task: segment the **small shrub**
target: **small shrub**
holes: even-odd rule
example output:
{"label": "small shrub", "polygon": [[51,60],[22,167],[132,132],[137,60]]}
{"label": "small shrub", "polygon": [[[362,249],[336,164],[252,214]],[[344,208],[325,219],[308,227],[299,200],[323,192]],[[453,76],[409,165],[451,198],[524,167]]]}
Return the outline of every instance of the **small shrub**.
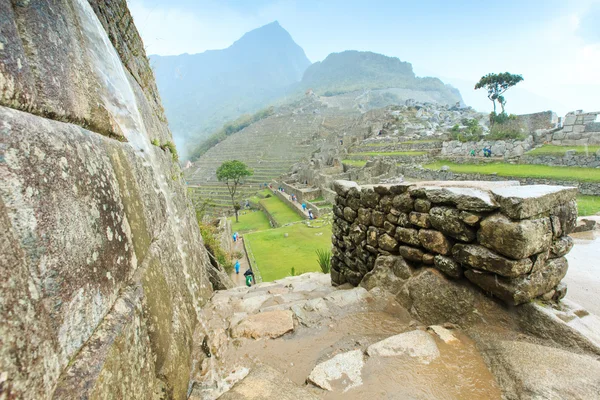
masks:
{"label": "small shrub", "polygon": [[332,255],[330,250],[326,249],[317,249],[316,252],[317,256],[317,260],[323,273],[329,273],[330,271],[331,255]]}
{"label": "small shrub", "polygon": [[174,162],[178,162],[179,159],[175,144],[174,143],[169,141],[160,146],[163,151],[169,150],[171,152],[172,156]]}
{"label": "small shrub", "polygon": [[210,224],[206,224],[198,221],[200,229],[201,234],[204,241],[204,244],[207,250],[214,259],[215,260],[224,268],[227,273],[231,273],[233,269],[233,263],[231,258],[220,246],[219,241],[217,237],[216,227]]}
{"label": "small shrub", "polygon": [[290,272],[290,276],[296,276],[296,274],[295,267],[291,267]]}
{"label": "small shrub", "polygon": [[450,131],[450,138],[454,140],[458,140],[462,142],[479,141],[483,136],[483,128],[479,124],[479,122],[475,119],[464,119],[460,122],[463,124],[464,128],[461,129],[459,125],[457,124],[452,127]]}
{"label": "small shrub", "polygon": [[153,139],[151,142],[151,144],[155,146],[160,147],[160,143],[158,139]]}

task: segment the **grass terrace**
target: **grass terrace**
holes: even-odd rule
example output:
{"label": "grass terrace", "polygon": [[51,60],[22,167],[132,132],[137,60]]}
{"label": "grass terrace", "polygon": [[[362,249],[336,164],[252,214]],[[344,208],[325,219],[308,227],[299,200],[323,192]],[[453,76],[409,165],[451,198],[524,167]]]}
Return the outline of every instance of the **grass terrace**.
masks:
{"label": "grass terrace", "polygon": [[366,163],[368,161],[362,160],[354,160],[344,159],[346,160],[342,160],[342,163],[350,166],[359,167],[363,167]]}
{"label": "grass terrace", "polygon": [[394,151],[392,152],[364,152],[354,153],[348,154],[351,156],[418,156],[425,155],[428,153],[425,151]]}
{"label": "grass terrace", "polygon": [[235,222],[235,216],[229,217],[232,224],[232,229],[234,232],[245,233],[256,231],[260,231],[265,230],[270,228],[270,223],[266,215],[261,211],[249,211],[240,211],[239,222]]}
{"label": "grass terrace", "polygon": [[298,223],[284,227],[258,232],[249,233],[244,236],[246,245],[251,253],[251,257],[256,263],[264,283],[289,276],[293,267],[297,275],[307,272],[321,271],[315,253],[316,249],[331,249],[331,224],[326,224],[320,227],[310,227],[303,223]]}
{"label": "grass terrace", "polygon": [[578,212],[579,216],[587,216],[594,215],[600,212],[600,197],[596,196],[591,196],[581,195],[577,197]]}
{"label": "grass terrace", "polygon": [[275,196],[271,196],[271,197],[263,199],[259,201],[265,208],[272,217],[281,225],[302,221],[303,219],[297,214],[281,200]]}
{"label": "grass terrace", "polygon": [[527,155],[547,155],[564,156],[567,151],[573,150],[579,155],[592,155],[596,153],[600,149],[600,145],[584,146],[566,146],[544,145],[544,146],[537,148],[527,152]]}
{"label": "grass terrace", "polygon": [[449,167],[452,172],[459,173],[495,174],[499,176],[526,178],[541,178],[559,180],[572,180],[588,182],[600,182],[600,168],[561,167],[556,166],[518,164],[495,163],[479,164],[458,164],[442,160],[425,165],[423,167],[430,169],[438,170],[445,165]]}

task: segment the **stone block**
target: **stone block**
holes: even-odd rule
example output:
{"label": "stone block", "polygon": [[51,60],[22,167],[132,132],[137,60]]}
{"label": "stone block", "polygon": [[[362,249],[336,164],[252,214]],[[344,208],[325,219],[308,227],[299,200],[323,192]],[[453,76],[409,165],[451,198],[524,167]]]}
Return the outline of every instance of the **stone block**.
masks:
{"label": "stone block", "polygon": [[370,227],[367,232],[367,244],[373,247],[377,247],[378,245],[378,232],[376,228]]}
{"label": "stone block", "polygon": [[382,212],[378,211],[373,211],[371,216],[372,222],[373,225],[377,227],[382,227],[384,223],[385,219],[385,215]]}
{"label": "stone block", "polygon": [[393,198],[393,207],[398,210],[407,213],[413,211],[414,200],[411,197],[408,193],[405,193],[397,195]]}
{"label": "stone block", "polygon": [[333,184],[333,188],[336,193],[340,196],[345,197],[347,197],[349,191],[353,188],[357,190],[359,190],[359,186],[356,182],[344,180],[336,180]]}
{"label": "stone block", "polygon": [[409,222],[414,225],[418,226],[422,228],[428,228],[431,226],[429,218],[429,214],[415,212],[411,212],[409,215]]}
{"label": "stone block", "polygon": [[420,246],[421,244],[418,234],[418,231],[415,229],[401,227],[397,227],[395,237],[398,241],[414,246]]}
{"label": "stone block", "polygon": [[433,265],[435,256],[433,254],[425,253],[423,256],[422,262],[427,265]]}
{"label": "stone block", "polygon": [[434,264],[436,268],[452,278],[460,278],[463,274],[463,270],[462,266],[452,259],[452,258],[441,255],[436,255],[434,258]]}
{"label": "stone block", "polygon": [[351,223],[355,220],[357,216],[357,212],[353,210],[353,209],[349,207],[345,207],[343,211],[344,218],[347,222]]}
{"label": "stone block", "polygon": [[500,211],[509,217],[515,219],[524,219],[547,213],[554,208],[560,205],[574,200],[577,193],[577,188],[573,187],[542,185],[529,185],[531,186],[509,187],[494,189],[492,191],[494,198],[500,206]]}
{"label": "stone block", "polygon": [[423,199],[416,199],[414,202],[414,207],[415,211],[422,213],[428,213],[431,208],[431,203],[429,200]]}
{"label": "stone block", "polygon": [[390,195],[386,195],[382,197],[381,198],[379,204],[380,210],[385,213],[389,213],[393,205],[392,199],[393,199]]}
{"label": "stone block", "polygon": [[513,305],[519,305],[530,301],[548,292],[558,285],[567,273],[568,265],[566,258],[562,257],[548,260],[545,267],[533,273],[516,278],[510,278],[502,277],[492,273],[481,272],[476,270],[466,270],[465,275],[469,280],[487,292],[491,293],[508,304]]}
{"label": "stone block", "polygon": [[386,233],[382,234],[384,235],[379,236],[378,241],[379,248],[386,251],[391,252],[395,252],[398,248],[398,243],[393,237]]}
{"label": "stone block", "polygon": [[361,202],[364,207],[372,209],[376,208],[379,203],[380,197],[381,196],[372,189],[364,190],[366,189],[362,188],[361,193]]}
{"label": "stone block", "polygon": [[440,232],[433,230],[421,229],[419,232],[419,239],[423,247],[428,250],[435,253],[446,255],[450,253],[452,246],[450,240]]}
{"label": "stone block", "polygon": [[421,263],[423,259],[424,254],[422,250],[408,246],[399,246],[398,251],[401,256],[407,260],[419,263]]}
{"label": "stone block", "polygon": [[573,239],[569,236],[564,236],[554,240],[550,249],[550,254],[551,252],[552,257],[560,257],[564,256],[569,253],[572,248],[574,244]]}
{"label": "stone block", "polygon": [[360,224],[366,225],[370,225],[371,223],[371,211],[365,208],[361,208],[358,210],[358,214],[357,219]]}
{"label": "stone block", "polygon": [[498,206],[487,191],[474,188],[460,187],[445,187],[441,188],[427,187],[425,191],[428,200],[437,204],[454,204],[459,210],[478,211],[492,211],[498,208]]}
{"label": "stone block", "polygon": [[497,254],[483,246],[477,245],[467,245],[457,244],[452,248],[452,253],[456,261],[471,268],[483,270],[508,277],[516,277],[528,273],[532,270],[533,263],[528,257],[517,261],[506,258]]}
{"label": "stone block", "polygon": [[429,213],[429,219],[432,227],[453,238],[466,242],[471,242],[476,238],[476,234],[474,230],[463,222],[460,215],[460,211],[454,208],[442,206],[440,207],[433,207]]}
{"label": "stone block", "polygon": [[488,217],[482,221],[478,233],[478,239],[479,243],[505,256],[515,260],[519,260],[544,251],[550,248],[552,237],[552,231],[549,217],[544,218],[514,222],[502,214],[497,213]]}
{"label": "stone block", "polygon": [[388,221],[384,221],[383,229],[390,235],[392,236],[395,234],[396,226]]}
{"label": "stone block", "polygon": [[474,226],[481,220],[481,214],[473,212],[464,211],[460,211],[460,218],[463,222],[467,224],[467,225]]}

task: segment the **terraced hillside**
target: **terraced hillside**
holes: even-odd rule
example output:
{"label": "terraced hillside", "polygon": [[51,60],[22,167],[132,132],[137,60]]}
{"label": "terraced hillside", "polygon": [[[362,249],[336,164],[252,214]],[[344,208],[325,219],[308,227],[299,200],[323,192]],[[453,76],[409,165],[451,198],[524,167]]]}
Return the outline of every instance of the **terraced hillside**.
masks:
{"label": "terraced hillside", "polygon": [[323,144],[326,139],[341,134],[354,126],[358,112],[350,110],[343,111],[326,107],[317,98],[309,97],[291,106],[282,108],[274,115],[258,122],[229,137],[208,151],[186,171],[186,180],[194,199],[207,199],[214,203],[212,210],[214,214],[231,208],[227,187],[216,180],[216,169],[225,161],[236,159],[242,161],[253,169],[254,173],[240,189],[239,200],[247,198],[257,191],[261,183],[267,183],[285,173],[295,163],[302,159],[307,158]]}

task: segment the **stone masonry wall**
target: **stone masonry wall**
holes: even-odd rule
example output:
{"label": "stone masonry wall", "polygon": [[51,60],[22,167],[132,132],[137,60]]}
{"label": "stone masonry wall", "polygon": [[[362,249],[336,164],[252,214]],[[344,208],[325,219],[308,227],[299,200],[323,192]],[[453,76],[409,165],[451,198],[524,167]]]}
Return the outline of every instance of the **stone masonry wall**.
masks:
{"label": "stone masonry wall", "polygon": [[591,112],[587,113],[575,112],[570,112],[565,117],[563,125],[563,129],[553,133],[548,139],[551,144],[558,145],[593,145],[600,144],[600,122],[596,122],[600,112]]}
{"label": "stone masonry wall", "polygon": [[387,263],[399,280],[408,279],[420,268],[435,268],[451,279],[468,280],[488,293],[512,305],[529,302],[538,297],[557,300],[566,293],[566,289],[560,282],[567,272],[568,265],[565,256],[574,244],[568,235],[574,227],[577,215],[576,188],[544,185],[519,186],[512,182],[497,184],[474,182],[451,183],[439,182],[421,184],[359,185],[350,181],[336,181],[335,188],[337,195],[334,207],[333,246],[331,277],[334,285],[349,283],[356,286],[379,264]]}
{"label": "stone masonry wall", "polygon": [[492,151],[492,156],[502,156],[505,158],[513,158],[522,156],[526,152],[532,149],[534,145],[534,140],[532,136],[528,136],[525,140],[483,140],[476,142],[461,142],[456,140],[444,142],[441,153],[442,156],[469,156],[471,150],[475,149],[478,157],[483,157],[483,148],[490,147]]}

